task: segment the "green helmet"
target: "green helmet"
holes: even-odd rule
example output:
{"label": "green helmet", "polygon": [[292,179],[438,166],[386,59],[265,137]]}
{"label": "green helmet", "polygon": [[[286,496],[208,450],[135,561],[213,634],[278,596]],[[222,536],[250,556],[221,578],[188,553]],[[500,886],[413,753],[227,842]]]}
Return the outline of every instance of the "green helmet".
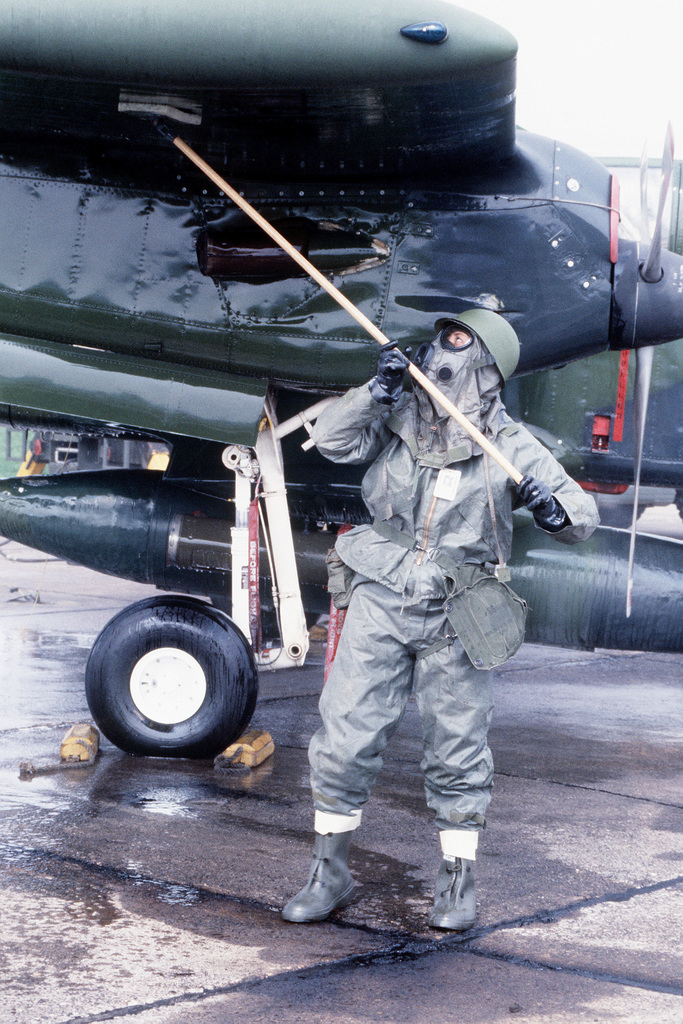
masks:
{"label": "green helmet", "polygon": [[461,325],[476,334],[493,356],[501,376],[506,380],[512,375],[519,361],[520,347],[518,336],[512,327],[500,314],[488,309],[474,308],[463,311],[455,316],[436,320],[435,329],[440,332],[448,324]]}

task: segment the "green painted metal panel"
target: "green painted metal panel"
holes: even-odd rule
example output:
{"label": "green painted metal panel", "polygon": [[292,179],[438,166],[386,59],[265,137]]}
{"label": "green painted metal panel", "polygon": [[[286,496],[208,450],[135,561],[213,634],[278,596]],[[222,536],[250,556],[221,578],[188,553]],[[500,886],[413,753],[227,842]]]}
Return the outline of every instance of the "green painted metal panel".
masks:
{"label": "green painted metal panel", "polygon": [[261,379],[250,380],[216,372],[208,373],[162,362],[95,351],[77,346],[63,346],[42,340],[0,336],[0,404],[23,406],[66,415],[76,419],[122,424],[150,432],[172,433],[228,443],[254,445],[262,412],[267,382]]}

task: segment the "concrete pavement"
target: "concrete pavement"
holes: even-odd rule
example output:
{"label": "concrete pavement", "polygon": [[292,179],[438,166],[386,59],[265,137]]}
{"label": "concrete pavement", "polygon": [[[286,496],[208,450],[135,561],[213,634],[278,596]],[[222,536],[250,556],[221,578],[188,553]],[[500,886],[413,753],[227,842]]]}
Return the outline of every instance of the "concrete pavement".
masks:
{"label": "concrete pavement", "polygon": [[479,907],[478,928],[459,936],[435,932],[426,925],[439,853],[421,786],[419,724],[412,702],[391,748],[352,849],[351,864],[359,889],[352,905],[323,924],[304,926],[283,923],[278,910],[306,878],[311,842],[306,746],[317,721],[316,702],[322,683],[323,644],[315,643],[305,669],[264,674],[254,723],[275,737],[276,755],[252,772],[216,772],[212,762],[133,758],[104,742],[95,767],[64,769],[20,779],[19,762],[46,768],[57,763],[60,738],[72,722],[90,720],[83,692],[83,669],[93,637],[117,610],[155,591],[54,561],[11,543],[0,562],[0,656],[3,684],[0,768],[0,951],[3,1024],[73,1024],[109,1020],[175,1024],[277,1019],[285,1024],[384,1021],[408,1024],[607,1021],[678,1024],[683,1020],[683,815],[682,658],[677,655],[571,651],[527,646],[498,673],[492,746],[497,768],[495,793],[477,864]]}

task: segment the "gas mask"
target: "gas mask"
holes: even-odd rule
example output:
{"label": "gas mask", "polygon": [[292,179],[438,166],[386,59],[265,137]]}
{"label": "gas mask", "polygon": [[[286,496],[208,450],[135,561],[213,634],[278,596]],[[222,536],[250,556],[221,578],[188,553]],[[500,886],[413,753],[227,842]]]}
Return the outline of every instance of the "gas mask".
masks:
{"label": "gas mask", "polygon": [[[425,373],[432,362],[435,354],[439,349],[445,352],[450,352],[454,353],[463,352],[473,345],[475,335],[468,329],[462,329],[455,323],[451,323],[442,329],[433,342],[425,343],[419,347],[414,360],[415,365]],[[461,343],[456,345],[449,338],[456,330],[462,337]],[[449,375],[445,374],[442,379],[449,380]],[[465,340],[465,334],[469,340]]]}
{"label": "gas mask", "polygon": [[[501,405],[498,396],[502,383],[495,361],[476,334],[468,328],[453,323],[446,326],[433,341],[420,346],[414,359],[415,364],[460,410],[478,429],[493,432]],[[475,449],[469,436],[426,391],[417,386],[414,393],[420,418],[429,426],[432,437],[431,450],[450,449],[462,444],[473,454]],[[460,344],[454,343],[448,337],[458,331]]]}

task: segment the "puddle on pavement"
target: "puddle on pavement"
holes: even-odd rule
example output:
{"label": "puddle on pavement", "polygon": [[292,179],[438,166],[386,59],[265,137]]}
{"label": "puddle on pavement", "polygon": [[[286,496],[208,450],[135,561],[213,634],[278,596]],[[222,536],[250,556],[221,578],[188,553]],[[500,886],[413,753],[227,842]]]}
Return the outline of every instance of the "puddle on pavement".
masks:
{"label": "puddle on pavement", "polygon": [[419,934],[428,931],[427,920],[432,903],[432,889],[423,879],[415,877],[416,866],[407,864],[381,853],[352,846],[348,861],[358,888],[353,903],[344,917],[356,923],[363,917],[375,923],[381,919],[382,927],[409,934]]}
{"label": "puddle on pavement", "polygon": [[[308,943],[311,932],[307,929],[297,930],[296,936],[273,910],[248,900],[238,900],[189,885],[149,877],[142,863],[130,860],[124,870],[99,867],[43,851],[30,850],[11,843],[0,842],[0,891],[13,891],[34,898],[43,911],[62,918],[65,930],[78,923],[108,927],[131,913],[142,917],[164,921],[179,929],[259,946],[264,943],[264,933],[285,929],[289,937]],[[351,906],[318,927],[323,937],[337,931],[341,946],[352,940],[349,931],[371,929],[366,939],[373,944],[387,934],[435,937],[426,924],[431,898],[420,881],[411,876],[409,866],[382,855],[357,848],[352,857],[352,867],[359,883]],[[387,916],[387,906],[392,906],[397,912]],[[381,920],[380,932],[371,937]]]}
{"label": "puddle on pavement", "polygon": [[3,892],[13,891],[32,898],[41,911],[62,918],[65,931],[76,921],[106,927],[131,914],[168,923],[175,928],[209,936],[235,938],[238,931],[242,942],[247,945],[262,945],[264,929],[287,928],[273,911],[255,902],[235,899],[185,884],[150,877],[140,862],[128,861],[125,871],[89,864],[45,851],[30,850],[10,843],[0,842],[0,900]]}
{"label": "puddle on pavement", "polygon": [[197,817],[197,810],[190,807],[191,798],[179,791],[168,788],[160,788],[139,791],[132,793],[121,794],[116,802],[121,805],[145,810],[151,813],[177,817],[190,818]]}
{"label": "puddle on pavement", "polygon": [[127,869],[130,873],[128,877],[131,884],[144,893],[164,904],[177,907],[196,907],[210,899],[208,894],[192,886],[152,879],[144,874],[144,865],[134,862],[128,862]]}
{"label": "puddle on pavement", "polygon": [[[115,751],[105,753],[93,769],[75,771],[71,785],[66,772],[25,783],[7,773],[0,773],[0,788],[17,789],[16,804],[25,804],[16,845],[0,845],[0,885],[12,885],[41,899],[56,895],[68,902],[69,916],[105,925],[114,921],[119,910],[157,918],[194,932],[223,936],[227,929],[279,928],[272,911],[257,903],[252,906],[189,884],[151,877],[146,857],[133,854],[134,859],[120,861],[121,869],[102,868],[48,852],[52,844],[51,831],[58,815],[58,831],[83,828],[86,818],[97,817],[103,804],[134,809],[137,813],[158,815],[158,842],[165,842],[165,819],[205,819],[212,804],[219,822],[234,813],[234,799],[242,778],[214,776],[212,763],[134,758]],[[358,887],[352,905],[328,926],[333,929],[367,929],[394,934],[434,937],[426,925],[432,896],[430,885],[416,876],[417,867],[359,846],[352,847],[350,862]],[[291,793],[287,773],[300,773],[300,756],[294,755],[277,784]],[[271,833],[274,824],[248,820],[240,825]],[[252,787],[273,786],[265,771],[260,780],[250,777]],[[118,818],[111,819],[114,838],[127,825]],[[73,802],[73,785],[84,787],[78,808]],[[38,820],[28,821],[34,807],[42,808]],[[106,817],[98,834],[107,835]],[[250,795],[248,791],[239,794],[240,803]],[[132,828],[156,827],[141,822]],[[34,853],[21,848],[30,844]]]}
{"label": "puddle on pavement", "polygon": [[54,812],[67,811],[70,806],[70,794],[61,792],[55,784],[54,778],[49,776],[37,776],[20,778],[18,768],[11,770],[0,770],[0,806],[3,810],[28,806]]}
{"label": "puddle on pavement", "polygon": [[79,633],[58,633],[21,626],[16,623],[0,623],[0,663],[3,667],[3,732],[63,722],[65,715],[90,717],[84,691],[84,670],[92,640],[91,636]]}
{"label": "puddle on pavement", "polygon": [[126,912],[163,919],[183,908],[197,908],[212,899],[211,895],[186,885],[152,879],[131,869],[130,874],[86,866],[51,854],[28,850],[2,843],[0,847],[0,889],[15,891],[36,899],[38,905],[45,905],[47,913],[53,912],[62,917],[65,930],[78,923],[106,927],[123,918]]}
{"label": "puddle on pavement", "polygon": [[[293,802],[290,774],[282,760],[275,771],[275,757],[255,769],[237,773],[216,771],[212,761],[196,761],[180,759],[136,758],[114,751],[103,754],[91,774],[90,800],[96,803],[126,807],[154,814],[177,818],[196,818],[204,815],[212,805],[221,812],[228,809],[237,801],[255,801],[278,806],[291,806]],[[299,779],[298,764],[294,769]]]}
{"label": "puddle on pavement", "polygon": [[24,848],[3,842],[0,846],[1,884],[3,889],[8,889],[24,893],[40,899],[48,897],[65,901],[64,909],[70,921],[81,920],[102,925],[109,925],[121,915],[112,901],[107,887],[102,885],[101,879],[85,877],[80,865],[61,860],[54,855]]}

